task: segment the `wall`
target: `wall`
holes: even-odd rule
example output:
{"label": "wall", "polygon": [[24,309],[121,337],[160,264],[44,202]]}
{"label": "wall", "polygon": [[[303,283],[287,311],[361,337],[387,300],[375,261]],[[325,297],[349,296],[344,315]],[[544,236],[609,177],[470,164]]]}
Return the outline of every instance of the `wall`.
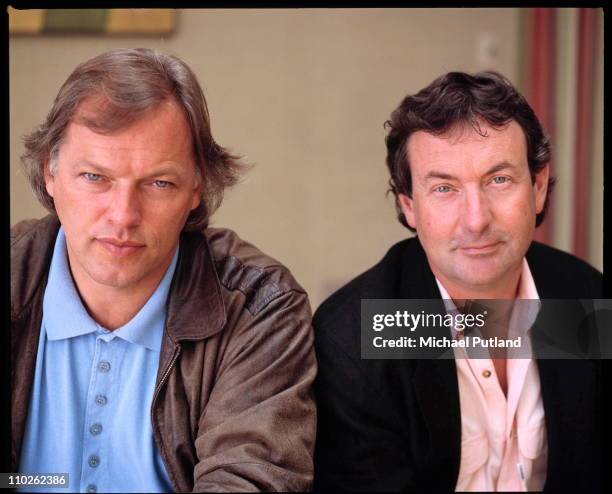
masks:
{"label": "wall", "polygon": [[24,218],[42,216],[45,212],[35,203],[18,163],[22,150],[21,137],[42,121],[63,81],[80,61],[112,48],[146,46],[184,57],[198,75],[208,101],[215,138],[256,165],[227,197],[212,224],[229,227],[287,265],[310,294],[314,309],[331,291],[378,261],[392,244],[410,234],[396,222],[392,198],[384,196],[387,186],[383,123],[405,94],[417,91],[443,72],[454,70],[476,71],[487,68],[499,70],[520,86],[521,11],[517,9],[354,9],[350,10],[324,9],[250,10],[179,10],[175,35],[164,38],[138,37],[62,36],[10,37],[11,223]]}

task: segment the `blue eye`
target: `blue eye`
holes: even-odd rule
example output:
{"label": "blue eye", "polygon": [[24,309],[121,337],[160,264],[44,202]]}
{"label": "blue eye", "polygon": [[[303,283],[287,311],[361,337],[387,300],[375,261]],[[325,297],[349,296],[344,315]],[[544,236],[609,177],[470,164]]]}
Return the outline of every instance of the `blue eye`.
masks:
{"label": "blue eye", "polygon": [[83,173],[83,175],[86,180],[90,182],[99,182],[102,178],[102,176],[98,174],[87,172]]}
{"label": "blue eye", "polygon": [[496,184],[503,184],[508,182],[508,178],[503,176],[497,176],[492,179],[492,181]]}
{"label": "blue eye", "polygon": [[435,188],[434,191],[440,193],[446,193],[451,191],[451,188],[447,185],[442,185]]}
{"label": "blue eye", "polygon": [[169,188],[172,184],[170,182],[162,180],[155,180],[153,183],[153,184],[156,188],[163,189]]}

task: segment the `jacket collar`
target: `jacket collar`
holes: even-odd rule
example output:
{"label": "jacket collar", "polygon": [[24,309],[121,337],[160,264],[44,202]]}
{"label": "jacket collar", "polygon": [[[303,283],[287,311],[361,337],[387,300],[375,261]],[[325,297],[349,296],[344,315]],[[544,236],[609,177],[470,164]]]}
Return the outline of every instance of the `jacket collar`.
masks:
{"label": "jacket collar", "polygon": [[24,232],[18,234],[16,238],[11,238],[11,321],[19,320],[26,314],[36,296],[44,292],[46,286],[55,243],[60,224],[56,216],[48,215]]}
{"label": "jacket collar", "polygon": [[402,258],[402,270],[399,290],[400,298],[413,299],[441,299],[441,295],[432,272],[425,252],[417,236],[407,242],[407,248],[404,250]]}
{"label": "jacket collar", "polygon": [[216,269],[213,255],[205,234],[198,232],[182,233],[180,243],[179,258],[169,296],[166,328],[171,339],[175,341],[192,340],[200,340],[211,336],[222,330],[227,320],[226,310],[221,293],[221,286]]}

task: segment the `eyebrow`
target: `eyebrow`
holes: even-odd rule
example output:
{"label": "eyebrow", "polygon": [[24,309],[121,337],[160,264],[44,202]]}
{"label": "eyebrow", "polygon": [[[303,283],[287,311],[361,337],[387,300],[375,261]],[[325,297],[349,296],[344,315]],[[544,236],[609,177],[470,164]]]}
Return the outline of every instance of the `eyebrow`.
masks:
{"label": "eyebrow", "polygon": [[[432,179],[453,180],[458,180],[458,177],[448,173],[433,170],[429,172],[425,175],[424,180],[425,181]],[[515,169],[516,167],[512,164],[505,161],[494,165],[487,170],[484,175],[489,175],[508,169]]]}
{"label": "eyebrow", "polygon": [[112,171],[108,168],[104,166],[97,163],[85,160],[84,160],[76,162],[73,166],[73,169],[86,167],[87,168],[91,168],[95,170],[104,173],[108,173]]}
{"label": "eyebrow", "polygon": [[[169,165],[163,165],[156,169],[149,173],[148,173],[142,178],[145,179],[151,178],[156,176],[167,175],[172,175],[182,177],[183,175],[180,171]],[[85,167],[90,168],[97,172],[104,174],[113,174],[113,169],[97,163],[85,160],[76,163],[75,168]]]}
{"label": "eyebrow", "polygon": [[490,175],[494,173],[508,169],[515,170],[516,166],[509,162],[504,161],[491,167],[485,174],[486,175]]}

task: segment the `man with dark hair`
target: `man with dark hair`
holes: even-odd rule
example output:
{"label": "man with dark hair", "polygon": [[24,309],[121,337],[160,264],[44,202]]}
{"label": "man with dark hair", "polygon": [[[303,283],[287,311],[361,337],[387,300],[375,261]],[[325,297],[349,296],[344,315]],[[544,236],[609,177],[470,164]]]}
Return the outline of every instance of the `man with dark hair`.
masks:
{"label": "man with dark hair", "polygon": [[[308,297],[287,269],[228,230],[207,227],[210,216],[219,205],[225,188],[235,183],[242,165],[212,138],[206,103],[196,77],[181,59],[146,49],[121,49],[99,55],[79,65],[64,83],[44,123],[26,139],[22,161],[36,196],[52,215],[16,225],[11,232],[12,468],[24,474],[69,473],[69,490],[83,492],[138,491],[143,492],[194,491],[307,490],[312,483],[315,411],[311,387],[316,371]],[[48,485],[49,490],[65,491],[65,485]]]}
{"label": "man with dark hair", "polygon": [[[602,274],[576,257],[532,241],[535,229],[543,220],[553,181],[549,176],[550,145],[532,109],[505,77],[489,72],[472,75],[451,71],[416,94],[406,97],[388,120],[387,164],[400,221],[417,235],[394,245],[379,263],[340,289],[321,305],[314,317],[315,345],[320,368],[314,387],[318,406],[318,437],[315,455],[315,490],[433,491],[576,490],[587,491],[598,488],[601,479],[600,408],[600,367],[592,360],[542,360],[532,353],[526,358],[458,358],[458,350],[448,359],[361,359],[361,301],[365,299],[438,299],[443,311],[461,310],[465,301],[501,299],[510,303],[501,324],[509,328],[518,300],[602,298]],[[536,316],[520,327],[525,336]]]}

